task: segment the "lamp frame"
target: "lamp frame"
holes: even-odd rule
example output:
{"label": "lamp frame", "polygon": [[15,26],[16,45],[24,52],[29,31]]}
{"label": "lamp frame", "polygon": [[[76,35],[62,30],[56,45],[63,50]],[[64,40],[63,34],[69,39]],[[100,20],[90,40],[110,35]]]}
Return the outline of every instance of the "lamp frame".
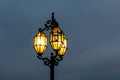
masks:
{"label": "lamp frame", "polygon": [[[56,51],[54,50],[54,52],[51,53],[50,58],[47,57],[44,57],[41,54],[38,54],[37,57],[38,57],[38,59],[42,60],[44,62],[44,65],[47,65],[50,68],[50,80],[54,80],[54,66],[58,66],[59,61],[62,61],[63,60],[63,56],[62,55],[60,56],[60,55],[58,55],[58,51]],[[53,28],[56,27],[56,26],[59,27],[59,25],[54,17],[54,13],[52,13],[52,17],[51,17],[51,20],[49,20],[45,23],[45,25],[44,25],[45,27],[44,28],[39,28],[39,31],[49,31],[49,30],[52,30]],[[62,32],[64,32],[62,31]],[[64,33],[63,33],[64,34]]]}

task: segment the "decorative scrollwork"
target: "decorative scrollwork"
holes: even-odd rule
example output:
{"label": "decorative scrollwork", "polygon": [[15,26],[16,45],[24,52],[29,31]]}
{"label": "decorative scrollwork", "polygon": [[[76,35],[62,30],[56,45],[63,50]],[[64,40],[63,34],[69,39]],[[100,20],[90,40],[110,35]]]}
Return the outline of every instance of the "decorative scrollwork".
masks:
{"label": "decorative scrollwork", "polygon": [[58,66],[58,61],[57,61],[53,64],[56,66]]}
{"label": "decorative scrollwork", "polygon": [[52,17],[50,21],[49,19],[45,24],[44,26],[46,26],[42,29],[41,27],[40,30],[45,31],[46,30],[47,31],[52,29],[52,27],[58,26],[58,24],[55,18],[54,17],[54,13],[52,13]]}
{"label": "decorative scrollwork", "polygon": [[[63,60],[63,57],[62,56],[58,56],[58,51],[53,52],[55,53],[52,52],[50,58],[50,59],[46,57],[45,58],[41,56],[43,55],[38,55],[38,58],[42,60],[43,60],[44,64],[48,66],[53,65],[57,66],[59,62],[59,61]],[[46,31],[50,30],[55,27],[59,25],[58,24],[54,17],[54,13],[52,13],[52,17],[50,21],[49,19],[45,24],[44,26],[46,27],[42,28],[39,28],[39,31]]]}
{"label": "decorative scrollwork", "polygon": [[45,29],[47,31],[51,29],[51,22],[53,21],[49,20],[48,20],[44,26],[46,27],[42,30],[44,31]]}
{"label": "decorative scrollwork", "polygon": [[64,57],[60,56],[59,57],[55,59],[58,61],[60,61],[64,59],[62,58]]}
{"label": "decorative scrollwork", "polygon": [[44,61],[44,64],[49,66],[50,62],[51,61],[47,58],[46,58],[42,61]]}
{"label": "decorative scrollwork", "polygon": [[49,60],[46,56],[45,58],[43,57],[41,56],[43,55],[38,55],[38,58],[42,60],[43,60],[45,66],[46,65],[50,67],[51,64],[55,64],[53,65],[58,66],[59,61],[63,60],[63,57],[62,56],[58,56],[57,52],[55,53],[54,54],[52,51],[51,56]]}
{"label": "decorative scrollwork", "polygon": [[43,60],[44,64],[49,66],[50,62],[50,60],[46,57],[44,58],[40,55],[37,56],[37,57],[42,60]]}

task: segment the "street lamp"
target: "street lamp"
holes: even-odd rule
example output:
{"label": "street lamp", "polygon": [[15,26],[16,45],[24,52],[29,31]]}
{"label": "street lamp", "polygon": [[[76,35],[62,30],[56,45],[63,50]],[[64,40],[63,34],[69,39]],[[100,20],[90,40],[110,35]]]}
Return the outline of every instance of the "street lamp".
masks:
{"label": "street lamp", "polygon": [[[44,28],[39,28],[39,30],[35,37],[34,38],[34,48],[37,54],[37,57],[42,60],[43,60],[44,64],[48,66],[49,66],[50,70],[50,80],[54,80],[54,66],[57,66],[59,61],[63,60],[63,57],[68,47],[67,42],[68,44],[68,40],[67,38],[59,26],[57,22],[54,17],[54,13],[52,13],[52,16],[50,21],[49,19],[46,23]],[[45,31],[50,31],[49,38],[49,42],[54,52],[55,53],[51,52],[50,58],[46,57],[44,57],[42,56],[47,48],[47,46],[48,38],[44,32]]]}

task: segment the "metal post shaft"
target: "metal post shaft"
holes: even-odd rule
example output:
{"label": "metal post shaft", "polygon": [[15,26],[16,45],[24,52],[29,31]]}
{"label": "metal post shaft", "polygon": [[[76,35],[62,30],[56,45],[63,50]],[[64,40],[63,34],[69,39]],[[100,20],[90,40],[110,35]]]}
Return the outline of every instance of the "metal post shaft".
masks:
{"label": "metal post shaft", "polygon": [[54,63],[54,58],[53,54],[51,54],[51,58],[50,65],[50,80],[54,80],[54,67],[55,61]]}
{"label": "metal post shaft", "polygon": [[54,64],[51,64],[50,69],[50,80],[54,80]]}

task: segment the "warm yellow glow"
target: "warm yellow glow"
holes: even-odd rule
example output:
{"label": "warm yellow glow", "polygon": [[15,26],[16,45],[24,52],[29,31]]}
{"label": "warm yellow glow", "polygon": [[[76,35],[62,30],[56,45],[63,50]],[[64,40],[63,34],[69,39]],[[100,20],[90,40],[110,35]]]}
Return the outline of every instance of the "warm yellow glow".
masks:
{"label": "warm yellow glow", "polygon": [[36,36],[34,38],[34,48],[37,54],[43,54],[47,47],[47,38],[44,32],[40,31],[41,32],[38,32]]}
{"label": "warm yellow glow", "polygon": [[66,37],[64,35],[64,39],[61,47],[59,51],[58,50],[58,55],[61,56],[63,56],[65,53],[68,47],[67,45],[68,41]]}
{"label": "warm yellow glow", "polygon": [[62,40],[63,42],[62,38],[63,40],[62,36],[63,38],[63,34],[60,28],[58,27],[54,27],[50,33],[50,43],[53,49],[56,51],[60,50],[61,44],[62,46]]}

